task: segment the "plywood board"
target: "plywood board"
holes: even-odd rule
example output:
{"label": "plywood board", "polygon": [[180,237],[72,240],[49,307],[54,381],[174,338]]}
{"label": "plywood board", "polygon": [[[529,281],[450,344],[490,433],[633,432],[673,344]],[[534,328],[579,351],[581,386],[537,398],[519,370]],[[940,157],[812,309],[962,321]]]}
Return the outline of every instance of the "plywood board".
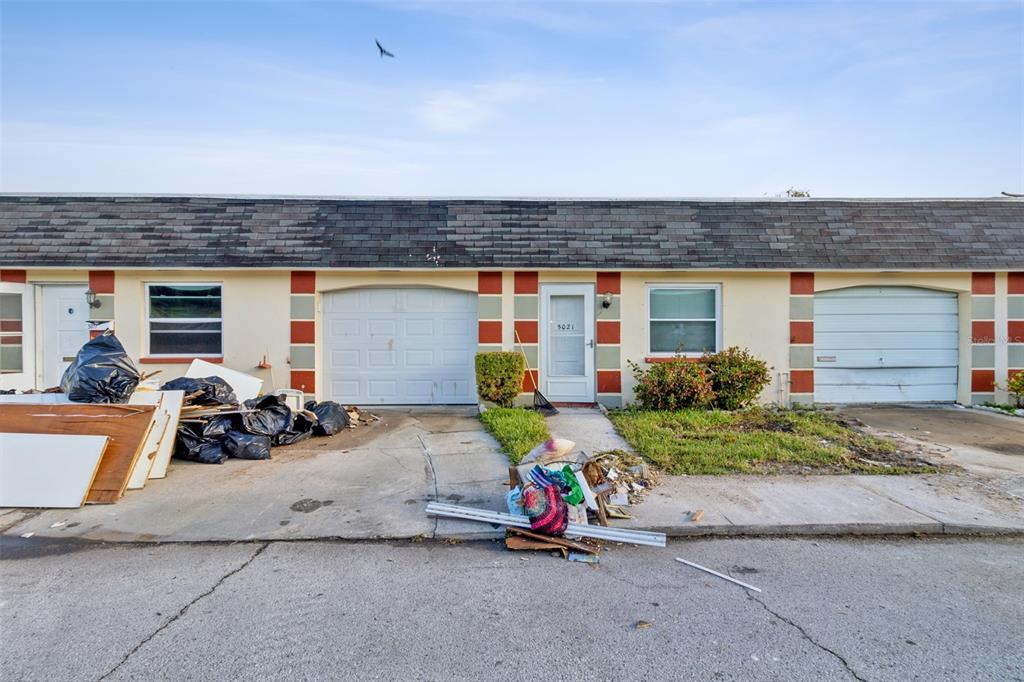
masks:
{"label": "plywood board", "polygon": [[190,378],[200,378],[212,376],[220,377],[231,386],[239,402],[255,398],[259,395],[263,385],[263,380],[242,372],[234,370],[198,359],[192,361],[185,375]]}
{"label": "plywood board", "polygon": [[164,435],[168,420],[168,416],[162,405],[164,396],[160,393],[147,392],[143,394],[142,402],[136,401],[134,394],[128,404],[153,404],[156,408],[151,426],[141,453],[137,460],[130,476],[128,486],[129,490],[143,488],[147,479],[157,454],[161,439]]}
{"label": "plywood board", "polygon": [[110,441],[100,461],[98,472],[86,498],[87,503],[114,503],[123,495],[136,461],[141,454],[145,440],[153,420],[154,406],[82,404],[64,405],[0,405],[0,433],[23,433],[109,436]]}
{"label": "plywood board", "polygon": [[[165,478],[173,451],[184,399],[184,391],[161,391],[162,397],[161,406],[168,416],[168,421],[148,475],[149,479]],[[136,396],[145,396],[156,392],[144,392],[136,391],[129,403],[135,402]],[[140,397],[140,401],[146,399]]]}
{"label": "plywood board", "polygon": [[69,404],[71,402],[65,393],[34,393],[32,394],[10,394],[0,395],[0,404]]}
{"label": "plywood board", "polygon": [[0,507],[41,507],[74,508],[82,506],[97,473],[102,456],[108,444],[107,436],[0,433]]}

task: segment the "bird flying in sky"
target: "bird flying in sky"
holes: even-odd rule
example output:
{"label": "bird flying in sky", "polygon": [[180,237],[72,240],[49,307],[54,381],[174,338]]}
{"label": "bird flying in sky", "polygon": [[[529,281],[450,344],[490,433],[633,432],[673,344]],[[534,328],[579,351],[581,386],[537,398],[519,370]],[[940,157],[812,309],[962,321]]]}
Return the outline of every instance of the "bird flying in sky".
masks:
{"label": "bird flying in sky", "polygon": [[375,43],[379,50],[381,59],[385,57],[385,56],[394,58],[395,55],[384,48],[379,41],[375,39]]}

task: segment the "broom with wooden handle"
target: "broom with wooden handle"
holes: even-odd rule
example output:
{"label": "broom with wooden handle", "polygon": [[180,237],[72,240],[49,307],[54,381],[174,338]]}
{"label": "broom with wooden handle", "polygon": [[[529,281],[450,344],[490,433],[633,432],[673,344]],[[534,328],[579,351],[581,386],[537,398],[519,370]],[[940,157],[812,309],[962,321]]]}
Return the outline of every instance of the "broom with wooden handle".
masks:
{"label": "broom with wooden handle", "polygon": [[529,367],[529,360],[525,352],[525,349],[517,330],[515,330],[515,337],[521,353],[523,356],[527,368],[526,372],[530,379],[534,389],[533,396],[533,408],[545,416],[552,416],[558,414],[559,410],[540,392],[533,375]]}

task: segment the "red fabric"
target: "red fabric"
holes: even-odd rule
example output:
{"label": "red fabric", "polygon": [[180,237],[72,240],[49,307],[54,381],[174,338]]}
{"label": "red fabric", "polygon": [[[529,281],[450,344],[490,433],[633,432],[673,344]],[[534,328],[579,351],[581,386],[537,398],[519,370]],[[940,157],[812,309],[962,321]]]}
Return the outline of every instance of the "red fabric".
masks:
{"label": "red fabric", "polygon": [[560,535],[565,532],[568,522],[568,506],[555,486],[546,486],[541,489],[534,487],[527,488],[524,492],[524,506],[530,519],[531,529],[537,532],[549,535]]}

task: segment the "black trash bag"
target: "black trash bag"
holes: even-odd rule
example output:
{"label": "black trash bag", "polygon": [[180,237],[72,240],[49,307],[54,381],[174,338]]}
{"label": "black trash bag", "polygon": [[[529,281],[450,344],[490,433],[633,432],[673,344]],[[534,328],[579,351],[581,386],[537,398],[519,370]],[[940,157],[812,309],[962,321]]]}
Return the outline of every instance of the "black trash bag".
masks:
{"label": "black trash bag", "polygon": [[[225,381],[219,377],[212,376],[203,378],[180,377],[163,384],[160,391],[179,390],[184,391],[186,398],[184,405],[217,405],[234,404],[238,402],[231,386]],[[188,396],[199,393],[192,398]]]}
{"label": "black trash bag", "polygon": [[305,405],[305,409],[314,413],[317,418],[317,425],[313,428],[314,435],[321,436],[328,436],[336,434],[346,428],[350,422],[349,416],[344,407],[334,401],[324,401],[320,403],[309,401]]}
{"label": "black trash bag", "polygon": [[271,439],[274,446],[289,445],[300,442],[312,436],[313,430],[316,425],[316,418],[314,414],[305,411],[295,413],[290,425],[288,429],[276,435]]}
{"label": "black trash bag", "polygon": [[241,431],[230,431],[222,437],[221,442],[225,451],[232,457],[250,460],[262,460],[271,458],[271,440],[269,436],[251,434]]}
{"label": "black trash bag", "polygon": [[211,440],[217,440],[232,430],[236,430],[240,427],[239,420],[235,418],[239,415],[219,415],[208,419],[201,427],[201,437]]}
{"label": "black trash bag", "polygon": [[126,403],[141,379],[141,375],[130,360],[122,345],[112,333],[108,332],[87,342],[79,351],[74,360],[64,372],[60,384],[62,390],[72,402],[100,403]]}
{"label": "black trash bag", "polygon": [[204,437],[195,431],[194,427],[190,424],[180,424],[177,431],[173,457],[208,464],[221,464],[229,457],[220,440],[212,440]]}
{"label": "black trash bag", "polygon": [[261,398],[247,400],[243,404],[245,408],[255,410],[255,412],[241,414],[241,429],[251,434],[267,436],[272,438],[288,430],[292,422],[292,412],[282,396],[269,395]]}

